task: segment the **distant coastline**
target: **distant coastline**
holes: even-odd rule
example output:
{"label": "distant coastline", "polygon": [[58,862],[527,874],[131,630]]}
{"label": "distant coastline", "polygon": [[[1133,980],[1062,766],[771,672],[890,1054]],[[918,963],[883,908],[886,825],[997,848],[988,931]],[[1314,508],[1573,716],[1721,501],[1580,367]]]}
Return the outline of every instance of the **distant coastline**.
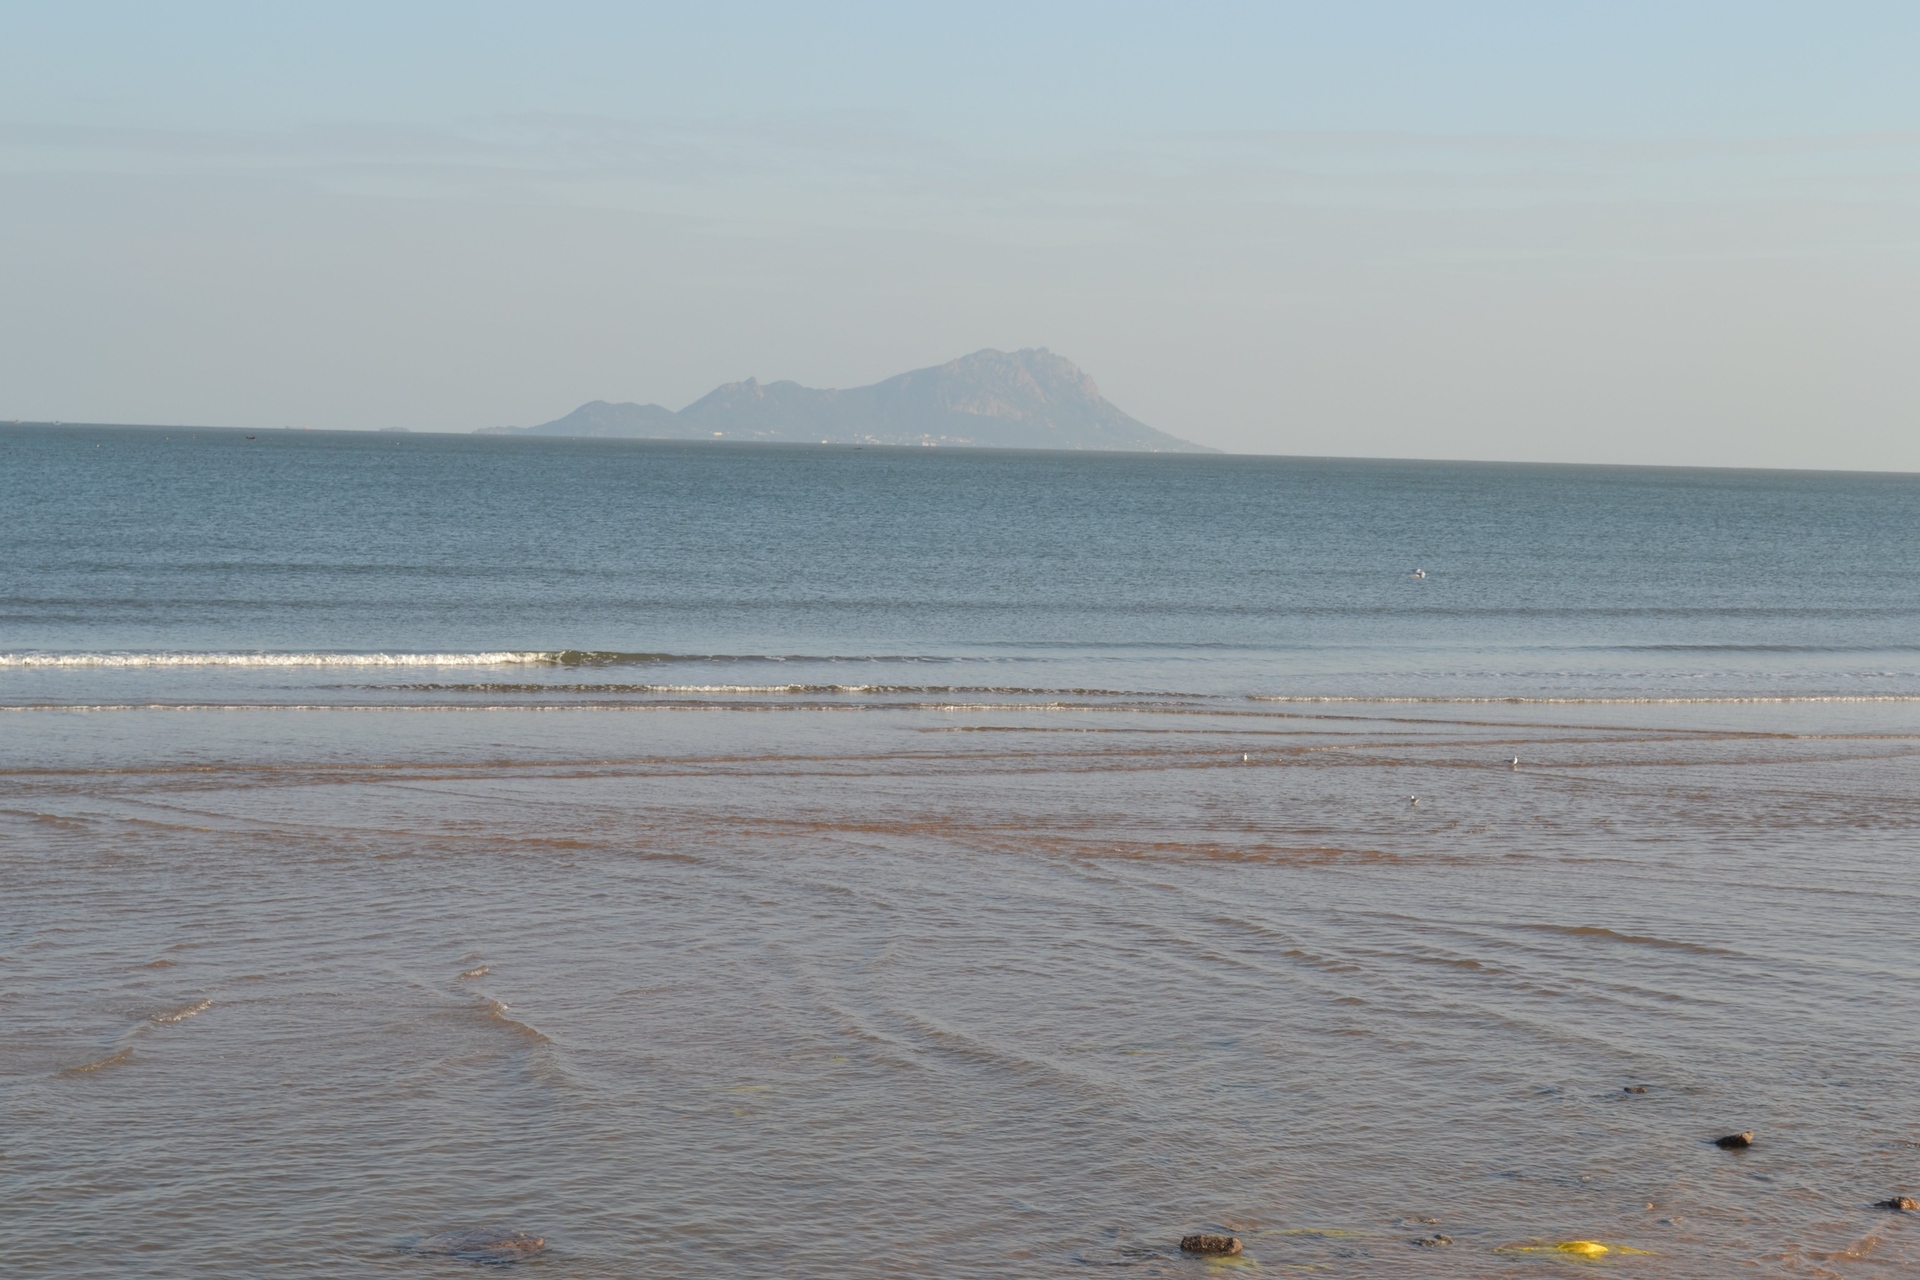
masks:
{"label": "distant coastline", "polygon": [[559,419],[535,426],[482,428],[477,434],[579,437],[1208,453],[1219,452],[1155,429],[1118,409],[1077,365],[1040,347],[1008,352],[986,349],[936,367],[910,371],[873,385],[845,390],[807,388],[789,380],[764,384],[752,378],[722,386],[677,412],[656,404],[590,402]]}

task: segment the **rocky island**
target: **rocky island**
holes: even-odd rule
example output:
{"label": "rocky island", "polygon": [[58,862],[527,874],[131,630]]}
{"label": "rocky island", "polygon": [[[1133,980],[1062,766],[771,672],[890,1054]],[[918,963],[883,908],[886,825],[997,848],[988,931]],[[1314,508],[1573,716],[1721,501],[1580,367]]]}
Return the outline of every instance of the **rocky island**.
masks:
{"label": "rocky island", "polygon": [[1009,352],[986,349],[936,367],[907,372],[869,386],[843,390],[806,388],[792,381],[761,383],[754,379],[726,384],[677,412],[656,404],[590,402],[559,419],[536,426],[483,428],[481,434],[892,445],[925,445],[1044,449],[1179,452],[1217,452],[1154,429],[1120,410],[1103,396],[1091,378],[1070,361],[1041,347]]}

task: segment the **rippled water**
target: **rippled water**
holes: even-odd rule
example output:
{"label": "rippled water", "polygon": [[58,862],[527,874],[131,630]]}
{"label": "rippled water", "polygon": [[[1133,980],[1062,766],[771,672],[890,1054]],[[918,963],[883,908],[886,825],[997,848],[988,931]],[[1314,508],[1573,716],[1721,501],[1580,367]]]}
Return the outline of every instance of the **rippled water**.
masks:
{"label": "rippled water", "polygon": [[[1920,1217],[1871,1207],[1920,1188],[1919,702],[1912,478],[662,447],[336,438],[0,433],[0,609],[0,1234],[7,1275],[468,1275],[443,1233],[482,1226],[546,1239],[516,1270],[572,1276],[1193,1274],[1229,1270],[1361,1275],[1909,1275],[1920,1262]],[[1181,1234],[1233,1231],[1240,1258],[1183,1259]],[[1711,1139],[1749,1128],[1756,1145],[1724,1152]],[[1606,1255],[1538,1251],[1587,1239]]]}

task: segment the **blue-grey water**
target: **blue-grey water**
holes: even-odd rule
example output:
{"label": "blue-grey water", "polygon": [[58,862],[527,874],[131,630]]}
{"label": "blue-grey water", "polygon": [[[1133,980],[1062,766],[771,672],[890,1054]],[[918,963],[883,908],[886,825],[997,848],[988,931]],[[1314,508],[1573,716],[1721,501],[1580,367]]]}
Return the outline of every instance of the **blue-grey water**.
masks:
{"label": "blue-grey water", "polygon": [[[420,1248],[465,1226],[544,1237],[519,1270],[577,1276],[1029,1276],[1117,1266],[1138,1275],[1311,1269],[1325,1275],[1907,1275],[1920,1263],[1920,1216],[1873,1206],[1920,1190],[1920,476],[715,445],[323,433],[12,427],[0,441],[0,1269],[11,1275],[451,1275],[475,1264]],[[1183,1258],[1177,1240],[1198,1229],[1238,1233],[1238,1259]],[[1722,1151],[1710,1139],[1751,1128],[1752,1148]]]}

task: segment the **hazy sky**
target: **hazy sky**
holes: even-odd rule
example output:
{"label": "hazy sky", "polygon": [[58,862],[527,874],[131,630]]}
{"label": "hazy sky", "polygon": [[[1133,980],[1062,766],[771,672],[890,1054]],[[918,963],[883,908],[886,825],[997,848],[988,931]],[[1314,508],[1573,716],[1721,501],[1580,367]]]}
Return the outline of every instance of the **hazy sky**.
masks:
{"label": "hazy sky", "polygon": [[1590,3],[1048,4],[108,4],[0,2],[0,418],[447,429],[551,420],[589,398],[683,404],[737,377],[848,387],[987,347],[1047,346],[1078,361],[1126,411],[1174,434],[1241,452],[1920,469],[1920,4],[1594,2]]}

